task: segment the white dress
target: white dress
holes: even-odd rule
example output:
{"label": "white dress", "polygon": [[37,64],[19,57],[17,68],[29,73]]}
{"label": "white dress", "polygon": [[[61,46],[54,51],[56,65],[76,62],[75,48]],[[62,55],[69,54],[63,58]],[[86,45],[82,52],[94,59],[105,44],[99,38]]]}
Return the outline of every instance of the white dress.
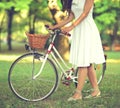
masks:
{"label": "white dress", "polygon": [[[104,54],[101,41],[100,35],[96,25],[94,21],[92,16],[93,12],[93,6],[89,13],[87,17],[78,25],[74,28],[72,35],[71,45],[70,54],[70,63],[71,63],[79,67],[85,67],[90,66],[91,63],[99,64],[105,62]],[[72,11],[74,12],[75,18],[76,19],[80,16],[83,11],[84,5],[86,0],[73,0],[72,5]]]}

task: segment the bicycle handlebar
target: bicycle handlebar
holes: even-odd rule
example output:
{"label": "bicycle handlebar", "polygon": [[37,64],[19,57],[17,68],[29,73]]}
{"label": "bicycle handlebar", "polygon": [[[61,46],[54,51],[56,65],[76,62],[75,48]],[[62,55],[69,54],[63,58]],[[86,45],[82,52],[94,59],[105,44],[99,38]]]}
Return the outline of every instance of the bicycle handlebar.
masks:
{"label": "bicycle handlebar", "polygon": [[46,29],[53,31],[51,32],[57,33],[63,35],[71,36],[71,34],[67,32],[63,32],[61,29],[57,28],[58,29],[53,29],[53,30],[49,28],[49,25],[45,25]]}

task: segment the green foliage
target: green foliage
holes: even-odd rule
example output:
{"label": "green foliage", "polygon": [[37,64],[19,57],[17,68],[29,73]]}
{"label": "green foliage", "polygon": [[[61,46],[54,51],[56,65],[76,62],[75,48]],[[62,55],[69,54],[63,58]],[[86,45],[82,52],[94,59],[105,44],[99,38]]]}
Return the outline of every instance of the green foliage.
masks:
{"label": "green foliage", "polygon": [[57,0],[57,3],[60,8],[61,10],[62,8],[61,0]]}
{"label": "green foliage", "polygon": [[[2,31],[1,35],[2,39],[4,39],[8,36],[6,34],[7,28],[7,15],[6,10],[8,10],[12,7],[14,7],[15,14],[14,15],[12,25],[13,25],[12,32],[13,35],[12,39],[15,40],[24,40],[25,36],[24,32],[29,30],[28,25],[29,27],[29,19],[30,21],[29,11],[31,11],[31,18],[32,20],[34,15],[35,17],[35,26],[36,32],[43,32],[43,27],[44,23],[53,23],[52,15],[51,14],[48,7],[47,0],[1,0],[0,5],[0,18],[1,16],[0,23],[0,27]],[[120,25],[120,1],[118,0],[96,0],[95,4],[94,13],[95,21],[100,31],[102,37],[103,43],[106,43],[110,45],[112,43],[111,40],[110,33],[113,32],[113,31],[115,27],[115,23],[119,23],[117,24]],[[119,25],[117,32],[117,40],[120,41],[120,27]],[[57,2],[60,8],[62,9],[61,0],[57,0]],[[3,22],[4,22],[1,26],[2,18],[5,14],[6,16]]]}
{"label": "green foliage", "polygon": [[30,7],[28,5],[30,4],[32,0],[12,0],[10,1],[6,1],[0,2],[0,9],[10,9],[11,7],[15,7],[15,10],[18,11],[24,9],[28,9]]}
{"label": "green foliage", "polygon": [[30,5],[28,6],[30,6],[30,10],[32,14],[36,16],[37,19],[41,19],[44,20],[42,19],[46,20],[51,21],[50,18],[50,13],[47,5],[47,1],[45,0],[35,0],[37,1],[32,1]]}
{"label": "green foliage", "polygon": [[[43,30],[43,23],[45,22],[50,23],[48,22],[52,22],[52,20],[50,12],[47,6],[47,0],[11,0],[8,2],[4,0],[1,1],[3,2],[0,2],[0,7],[1,11],[0,11],[1,13],[0,14],[1,18],[5,14],[6,17],[4,19],[4,23],[1,25],[0,26],[2,26],[1,29],[2,27],[1,39],[4,40],[7,38],[6,32],[7,30],[6,31],[7,25],[7,17],[6,10],[8,10],[12,7],[14,7],[15,14],[14,15],[12,25],[12,40],[21,41],[25,41],[26,38],[25,33],[27,31],[29,31],[28,25],[29,27],[29,21],[30,17],[29,15],[29,11],[30,9],[32,14],[31,18],[32,20],[34,15],[36,18],[36,24],[35,22],[36,28],[36,32],[42,32],[44,31],[45,33],[45,30]],[[0,25],[2,21],[2,19],[0,19]]]}
{"label": "green foliage", "polygon": [[25,9],[29,9],[29,4],[30,4],[32,0],[18,0],[20,1],[16,0],[15,1],[15,5],[14,8],[15,6],[15,11],[18,11],[23,9],[27,10]]}
{"label": "green foliage", "polygon": [[[102,39],[105,43],[106,40],[106,44],[110,45],[114,42],[111,42],[111,41],[112,36],[111,38],[112,35],[114,38],[114,40],[112,40],[113,41],[116,40],[116,37],[119,42],[120,40],[120,28],[118,25],[118,28],[115,27],[117,27],[116,24],[120,25],[118,24],[120,24],[120,6],[119,8],[120,1],[118,0],[98,0],[95,2],[95,6],[94,13],[95,21],[100,31],[102,38]],[[115,32],[118,32],[116,34],[118,35],[116,36],[115,36]],[[106,37],[107,35],[107,39]]]}
{"label": "green foliage", "polygon": [[106,26],[107,28],[112,26],[116,21],[115,18],[116,20],[117,12],[115,8],[114,10],[114,6],[117,6],[113,4],[115,3],[114,2],[107,0],[106,0],[103,2],[101,2],[101,0],[98,2],[96,2],[95,7],[95,11],[94,11],[96,15],[95,19],[99,27],[100,31],[105,30]]}

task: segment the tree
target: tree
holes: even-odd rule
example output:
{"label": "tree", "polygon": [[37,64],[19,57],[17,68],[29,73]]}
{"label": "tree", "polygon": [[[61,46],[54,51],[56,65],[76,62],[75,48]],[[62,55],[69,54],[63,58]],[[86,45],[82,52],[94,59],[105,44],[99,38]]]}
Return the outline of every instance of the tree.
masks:
{"label": "tree", "polygon": [[48,8],[47,5],[47,1],[43,0],[34,0],[30,3],[29,10],[29,16],[28,14],[29,22],[29,32],[31,33],[35,33],[35,27],[36,29],[35,24],[38,19],[39,20],[46,20],[51,22],[50,15],[49,17],[48,11],[50,11],[46,8]]}
{"label": "tree", "polygon": [[[1,0],[0,5],[0,15],[5,15],[4,21],[6,24],[3,23],[2,18],[1,18],[0,22],[0,26],[2,23],[3,27],[2,25],[0,29],[5,35],[7,31],[7,37],[8,49],[11,50],[12,48],[11,42],[15,33],[22,30],[27,28],[27,30],[29,25],[29,32],[33,33],[40,30],[38,26],[38,24],[42,19],[42,21],[46,20],[55,24],[56,23],[57,23],[61,20],[63,20],[66,16],[65,12],[63,10],[62,4],[60,0],[48,0],[48,4],[47,5],[47,0]],[[97,25],[99,28],[102,38],[103,45],[104,44],[106,44],[111,46],[111,49],[116,43],[116,41],[120,43],[120,0],[96,0],[95,4],[94,15],[95,20]],[[56,42],[55,40],[57,48],[61,54],[61,55],[66,56],[68,56],[69,50],[69,43],[67,38],[60,36],[61,37],[57,37]],[[22,12],[26,12],[27,11],[25,18],[21,17],[20,17]],[[17,22],[17,18],[19,17],[20,18],[20,22]],[[25,36],[21,36],[21,34],[19,38],[23,38]],[[16,27],[16,23],[18,27],[19,25],[19,29],[17,28]],[[53,16],[53,19],[50,17]],[[58,12],[57,13],[57,14],[54,13]],[[51,16],[50,14],[51,11]],[[50,12],[49,10],[50,8]],[[53,20],[54,18],[54,22]]]}
{"label": "tree", "polygon": [[12,41],[12,24],[13,18],[15,13],[19,12],[20,10],[28,8],[28,4],[32,1],[31,0],[27,1],[21,0],[20,1],[16,0],[5,0],[7,1],[3,0],[5,1],[0,2],[0,9],[5,10],[5,11],[7,15],[7,36],[8,50],[12,50],[11,39]]}
{"label": "tree", "polygon": [[[113,50],[113,46],[116,44],[116,40],[119,40],[120,43],[120,35],[118,31],[120,31],[120,27],[117,25],[120,25],[120,1],[118,0],[104,0],[106,1],[101,0],[97,0],[97,2],[95,4],[94,14],[95,20],[98,26],[101,33],[102,38],[103,40],[103,44],[105,44],[110,45],[111,49],[112,50]],[[109,36],[109,40],[107,40],[105,39],[107,35],[108,38]]]}

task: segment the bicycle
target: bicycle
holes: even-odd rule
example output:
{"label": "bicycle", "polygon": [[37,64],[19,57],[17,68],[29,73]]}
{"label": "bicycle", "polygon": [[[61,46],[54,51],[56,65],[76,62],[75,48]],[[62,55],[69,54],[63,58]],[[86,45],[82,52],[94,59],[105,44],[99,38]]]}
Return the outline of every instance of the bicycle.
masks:
{"label": "bicycle", "polygon": [[[58,36],[64,35],[68,35],[70,34],[62,33],[60,29],[56,29],[54,30],[49,30],[50,35],[49,38],[51,40],[46,51],[43,53],[40,52],[35,49],[37,48],[31,48],[31,46],[29,45],[25,45],[26,50],[28,50],[30,51],[25,54],[24,54],[16,59],[12,64],[9,70],[8,76],[8,80],[9,86],[13,93],[19,98],[26,101],[31,101],[36,102],[34,101],[39,101],[43,100],[47,98],[57,89],[60,82],[60,80],[63,84],[68,85],[72,82],[76,84],[74,85],[77,85],[77,74],[78,68],[69,64],[65,62],[57,50],[54,45],[55,38]],[[103,79],[105,73],[106,67],[106,63],[103,63],[103,64],[96,66],[98,65],[95,65],[97,77],[98,79],[98,84],[100,84]],[[89,81],[87,79],[85,85],[89,85]],[[47,25],[46,28],[48,28]],[[58,73],[59,70],[59,75]],[[57,54],[57,58],[56,56]]]}

